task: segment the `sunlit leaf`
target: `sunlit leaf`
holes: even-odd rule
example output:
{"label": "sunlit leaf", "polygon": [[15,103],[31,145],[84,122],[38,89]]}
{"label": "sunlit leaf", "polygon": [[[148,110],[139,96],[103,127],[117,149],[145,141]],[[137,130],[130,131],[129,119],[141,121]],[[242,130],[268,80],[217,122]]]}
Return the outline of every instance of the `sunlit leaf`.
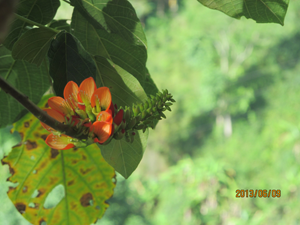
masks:
{"label": "sunlit leaf", "polygon": [[135,10],[128,0],[124,0],[70,0],[86,19],[96,27],[100,26],[110,33],[116,34],[127,41],[131,44],[136,45],[141,45],[147,48],[147,43],[143,28],[136,14]]}
{"label": "sunlit leaf", "polygon": [[117,35],[113,33],[109,33],[106,31],[93,26],[75,9],[73,13],[71,26],[72,32],[81,42],[85,49],[89,52],[94,55],[98,55],[103,56],[124,69],[134,76],[143,85],[145,77],[147,54],[146,50],[143,46],[139,46],[130,44],[122,38]]}
{"label": "sunlit leaf", "polygon": [[21,59],[37,65],[40,66],[45,58],[49,49],[50,43],[57,33],[53,31],[47,29],[39,28],[35,28],[37,29],[32,29],[24,33],[18,40],[13,47],[12,54],[13,58],[16,59]]}
{"label": "sunlit leaf", "polygon": [[89,53],[85,51],[80,43],[72,34],[61,31],[52,42],[48,53],[50,65],[49,72],[53,80],[53,86],[57,96],[63,96],[63,92],[64,88],[68,81],[73,81],[79,84],[85,79],[89,77],[95,78],[96,72],[96,67],[93,59]]}
{"label": "sunlit leaf", "polygon": [[113,139],[108,145],[98,145],[105,160],[118,172],[125,178],[128,178],[137,167],[141,160],[145,149],[147,144],[148,132],[148,128],[145,133],[141,131],[136,132],[133,143],[126,142],[125,138],[118,140]]}
{"label": "sunlit leaf", "polygon": [[[0,46],[0,76],[6,80],[13,86],[26,95],[29,99],[35,103],[38,103],[40,100],[42,95],[46,92],[50,85],[47,69],[46,65],[44,64],[40,67],[38,67],[25,61],[19,60],[15,61],[11,56],[11,52],[4,47],[5,46]],[[0,127],[2,127],[15,122],[23,116],[28,112],[22,105],[9,95],[2,90],[0,90]]]}
{"label": "sunlit leaf", "polygon": [[[113,168],[107,164],[101,155],[99,148],[95,145],[91,145],[85,148],[72,149],[61,151],[52,149],[46,145],[44,141],[49,133],[41,126],[39,121],[31,114],[27,114],[23,119],[14,124],[14,130],[18,132],[22,136],[22,141],[19,145],[15,146],[9,155],[1,161],[3,164],[7,164],[12,175],[8,181],[19,184],[14,188],[10,188],[8,192],[9,197],[19,212],[31,223],[35,225],[45,224],[50,225],[62,224],[69,225],[86,225],[95,222],[98,218],[102,217],[108,205],[105,201],[112,196],[115,185],[115,173]],[[45,98],[42,105],[44,105],[47,99]]]}
{"label": "sunlit leaf", "polygon": [[197,0],[202,4],[212,9],[215,9],[221,11],[230,16],[235,18],[239,18],[243,16],[250,18],[254,20],[258,23],[278,23],[284,26],[284,20],[288,6],[290,0],[246,0],[248,1],[242,0],[234,0],[230,1],[226,0]]}
{"label": "sunlit leaf", "polygon": [[[55,15],[57,10],[60,5],[60,0],[20,0],[17,6],[17,14],[23,17],[36,22],[44,25],[48,23],[52,20]],[[33,26],[21,20],[16,18],[11,25],[10,31],[4,43],[7,48],[11,50],[14,44],[18,39],[26,30],[26,26]]]}
{"label": "sunlit leaf", "polygon": [[151,77],[149,72],[147,68],[146,69],[146,77],[145,82],[143,86],[145,91],[149,98],[150,96],[151,95],[155,96],[158,91],[159,91],[156,85]]}
{"label": "sunlit leaf", "polygon": [[70,24],[67,23],[67,20],[54,20],[50,23],[49,27],[54,28],[57,30],[65,30],[69,32],[70,32]]}
{"label": "sunlit leaf", "polygon": [[97,70],[96,83],[97,81],[98,86],[104,86],[109,87],[112,95],[113,102],[120,106],[130,106],[134,103],[140,103],[146,100],[147,96],[145,92],[139,82],[130,74],[121,68],[117,66],[113,67],[109,62],[109,61],[104,58],[100,56],[96,56],[95,59]]}

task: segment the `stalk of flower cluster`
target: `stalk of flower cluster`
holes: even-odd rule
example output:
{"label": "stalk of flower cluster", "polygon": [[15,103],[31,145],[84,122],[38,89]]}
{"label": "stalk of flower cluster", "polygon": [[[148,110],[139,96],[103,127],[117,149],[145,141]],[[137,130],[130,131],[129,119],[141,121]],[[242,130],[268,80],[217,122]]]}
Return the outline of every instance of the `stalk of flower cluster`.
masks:
{"label": "stalk of flower cluster", "polygon": [[163,112],[167,110],[171,111],[170,107],[175,101],[170,93],[168,93],[168,90],[163,90],[163,92],[158,92],[155,96],[151,95],[144,103],[139,104],[135,104],[131,107],[125,107],[123,121],[115,132],[114,139],[120,139],[125,137],[125,140],[132,143],[134,140],[135,130],[143,130],[144,133],[148,127],[154,129],[154,128],[158,120],[160,120],[163,118],[167,118]]}
{"label": "stalk of flower cluster", "polygon": [[14,98],[21,104],[38,119],[42,122],[56,130],[64,134],[73,138],[82,139],[87,139],[89,135],[85,134],[78,134],[78,131],[77,131],[72,127],[59,122],[50,116],[36,105],[23,94],[16,89],[8,83],[1,77],[0,78],[0,88],[8,94],[12,96]]}

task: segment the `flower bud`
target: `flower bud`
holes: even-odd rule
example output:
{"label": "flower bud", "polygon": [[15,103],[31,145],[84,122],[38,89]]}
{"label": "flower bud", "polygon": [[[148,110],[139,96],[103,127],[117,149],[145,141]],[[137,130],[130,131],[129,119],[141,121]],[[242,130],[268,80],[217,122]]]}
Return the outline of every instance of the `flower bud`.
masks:
{"label": "flower bud", "polygon": [[132,128],[136,125],[136,118],[133,118],[126,127],[128,130]]}

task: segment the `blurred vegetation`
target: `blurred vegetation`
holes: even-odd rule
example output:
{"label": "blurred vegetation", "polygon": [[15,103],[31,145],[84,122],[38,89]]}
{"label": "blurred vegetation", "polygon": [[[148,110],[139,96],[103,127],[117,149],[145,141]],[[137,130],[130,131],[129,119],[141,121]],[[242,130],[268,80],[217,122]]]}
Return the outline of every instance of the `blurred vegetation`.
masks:
{"label": "blurred vegetation", "polygon": [[[300,45],[300,3],[291,0],[284,27],[274,24],[259,24],[247,19],[234,20],[219,12],[207,9],[195,1],[179,1],[169,0],[163,1],[131,0],[145,27],[148,43],[148,68],[154,80],[160,89],[167,88],[177,101],[171,113],[166,113],[168,119],[160,122],[155,130],[151,132],[145,155],[138,169],[127,181],[119,176],[115,194],[105,215],[97,224],[106,225],[125,225],[238,224],[300,224],[299,204],[300,200],[300,103],[299,99]],[[4,211],[0,211],[0,225],[25,225],[7,198],[5,194],[8,185],[4,183],[9,172],[2,165],[0,199],[8,206]],[[281,198],[236,198],[236,189],[281,189]],[[1,131],[1,147],[7,149],[4,144],[18,142],[10,140],[6,129]],[[5,154],[9,150],[2,150]]]}

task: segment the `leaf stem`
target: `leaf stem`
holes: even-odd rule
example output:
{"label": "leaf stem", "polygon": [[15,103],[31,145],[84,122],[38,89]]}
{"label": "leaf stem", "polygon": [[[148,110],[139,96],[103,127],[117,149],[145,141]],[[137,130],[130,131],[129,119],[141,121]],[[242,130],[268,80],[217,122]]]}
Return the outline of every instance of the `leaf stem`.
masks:
{"label": "leaf stem", "polygon": [[6,80],[1,77],[0,78],[0,88],[8,94],[12,96],[14,98],[21,104],[38,119],[42,122],[56,130],[59,131],[64,134],[73,138],[80,139],[87,139],[88,135],[82,134],[79,137],[77,131],[73,129],[73,127],[64,124],[59,122],[50,116],[36,105],[23,94],[16,89],[8,83],[7,84]]}
{"label": "leaf stem", "polygon": [[53,31],[51,32],[59,33],[59,31],[55,29],[51,28],[36,22],[26,18],[16,13],[15,12],[15,17],[18,19],[23,21],[32,25],[39,26],[37,27],[47,29]]}

